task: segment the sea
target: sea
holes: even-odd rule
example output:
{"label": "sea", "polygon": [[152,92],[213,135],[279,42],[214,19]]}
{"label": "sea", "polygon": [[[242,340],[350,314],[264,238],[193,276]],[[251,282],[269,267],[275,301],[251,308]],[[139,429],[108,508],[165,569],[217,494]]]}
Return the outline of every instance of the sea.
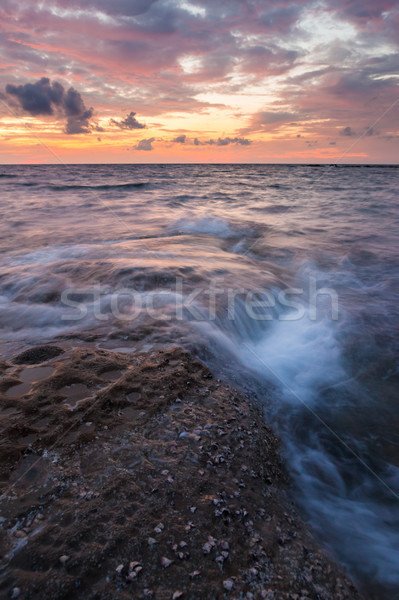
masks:
{"label": "sea", "polygon": [[244,391],[263,407],[266,420],[281,439],[281,447],[292,482],[292,495],[320,543],[343,565],[358,584],[374,598],[399,598],[399,384],[398,357],[399,301],[399,212],[398,208],[399,166],[215,164],[187,165],[110,165],[14,165],[0,166],[0,357],[8,359],[19,351],[36,344],[57,343],[72,346],[87,345],[128,353],[183,345],[206,363],[215,376]]}

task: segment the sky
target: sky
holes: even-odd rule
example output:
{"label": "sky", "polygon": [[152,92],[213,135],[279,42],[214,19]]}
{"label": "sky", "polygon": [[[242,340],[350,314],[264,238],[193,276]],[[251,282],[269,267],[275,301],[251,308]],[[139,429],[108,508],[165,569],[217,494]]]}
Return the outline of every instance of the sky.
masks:
{"label": "sky", "polygon": [[150,163],[167,162],[264,163],[399,163],[399,0],[295,0],[36,0],[0,0],[0,163]]}

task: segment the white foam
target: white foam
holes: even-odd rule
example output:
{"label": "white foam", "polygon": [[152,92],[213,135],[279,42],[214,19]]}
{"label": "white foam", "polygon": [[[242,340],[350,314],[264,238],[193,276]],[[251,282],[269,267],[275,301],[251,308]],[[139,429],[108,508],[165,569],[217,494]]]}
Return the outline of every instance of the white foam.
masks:
{"label": "white foam", "polygon": [[180,219],[170,226],[168,230],[172,233],[195,234],[209,235],[223,239],[237,237],[241,234],[233,230],[228,222],[218,217],[211,216],[209,217],[204,217],[196,219]]}

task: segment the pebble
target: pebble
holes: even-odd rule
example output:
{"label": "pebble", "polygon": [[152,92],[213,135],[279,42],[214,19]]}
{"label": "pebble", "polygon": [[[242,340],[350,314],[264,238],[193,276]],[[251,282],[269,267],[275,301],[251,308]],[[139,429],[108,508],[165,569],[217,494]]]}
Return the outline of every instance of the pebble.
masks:
{"label": "pebble", "polygon": [[192,579],[200,575],[201,573],[201,571],[197,570],[194,571],[190,573],[190,578],[192,578]]}
{"label": "pebble", "polygon": [[[130,571],[128,575],[128,580],[132,581],[133,580],[136,578],[143,569],[143,567],[138,563],[130,563],[129,567],[130,569]],[[136,565],[134,567],[130,566],[132,565]]]}
{"label": "pebble", "polygon": [[220,543],[221,548],[224,550],[229,550],[229,546],[230,547],[228,542],[223,540]]}
{"label": "pebble", "polygon": [[177,599],[182,597],[183,596],[183,592],[179,591],[178,591],[174,592],[174,593],[172,597],[172,600],[177,600]]}
{"label": "pebble", "polygon": [[14,599],[19,597],[21,593],[21,592],[20,588],[16,587],[14,589],[13,587],[11,598]]}
{"label": "pebble", "polygon": [[234,585],[234,583],[232,579],[228,579],[223,581],[223,586],[226,591],[231,591]]}
{"label": "pebble", "polygon": [[184,438],[189,439],[196,441],[198,441],[200,440],[200,436],[194,433],[193,433],[185,431],[179,435],[179,438],[184,439]]}
{"label": "pebble", "polygon": [[149,537],[148,539],[148,543],[151,547],[152,546],[156,544],[156,542],[155,538]]}
{"label": "pebble", "polygon": [[167,568],[171,565],[173,561],[169,559],[166,557],[162,557],[161,561],[161,565],[165,568]]}
{"label": "pebble", "polygon": [[21,538],[21,539],[27,537],[27,535],[24,531],[20,530],[18,530],[13,533],[14,537]]}
{"label": "pebble", "polygon": [[69,556],[65,555],[62,555],[59,560],[62,565],[63,565],[69,560]]}
{"label": "pebble", "polygon": [[164,527],[165,526],[161,523],[157,525],[154,529],[155,532],[157,533],[161,533],[163,531]]}
{"label": "pebble", "polygon": [[121,564],[117,566],[115,570],[119,575],[122,571],[124,567],[124,566],[125,565]]}
{"label": "pebble", "polygon": [[211,551],[213,547],[213,544],[209,543],[211,542],[207,542],[203,545],[202,549],[204,554],[209,554]]}

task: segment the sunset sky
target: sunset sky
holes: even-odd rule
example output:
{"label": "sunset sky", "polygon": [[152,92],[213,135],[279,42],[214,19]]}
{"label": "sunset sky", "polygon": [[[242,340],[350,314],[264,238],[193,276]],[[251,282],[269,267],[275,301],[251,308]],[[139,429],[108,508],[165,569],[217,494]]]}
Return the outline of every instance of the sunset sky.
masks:
{"label": "sunset sky", "polygon": [[399,1],[388,0],[284,1],[266,0],[43,0],[0,0],[0,163],[214,162],[357,162],[397,163],[399,155]]}

